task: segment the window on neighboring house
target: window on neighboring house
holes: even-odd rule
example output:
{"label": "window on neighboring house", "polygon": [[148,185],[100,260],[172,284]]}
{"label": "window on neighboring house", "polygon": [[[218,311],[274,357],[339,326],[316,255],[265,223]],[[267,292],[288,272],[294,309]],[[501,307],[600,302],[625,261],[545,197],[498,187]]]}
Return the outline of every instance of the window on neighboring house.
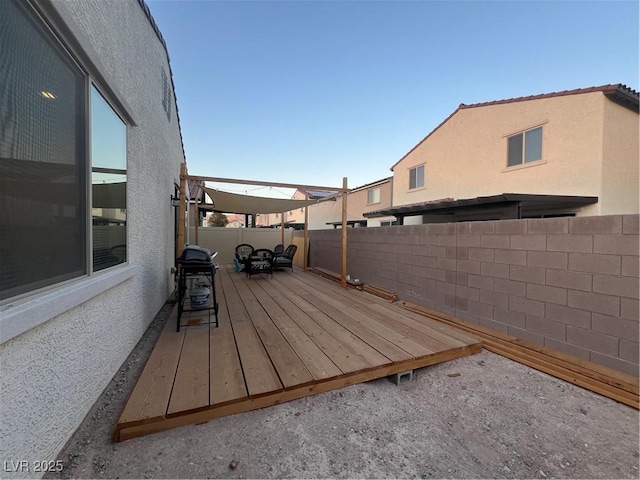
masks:
{"label": "window on neighboring house", "polygon": [[508,137],[508,159],[507,166],[514,166],[529,162],[537,161],[542,159],[542,127],[538,127],[533,129]]}
{"label": "window on neighboring house", "polygon": [[[93,264],[86,254],[95,250],[87,248],[88,240],[96,237],[96,224],[90,229],[91,200],[100,209],[112,209],[113,215],[104,215],[99,223],[125,228],[126,218],[120,210],[126,207],[124,199],[126,160],[126,145],[118,150],[114,144],[102,152],[111,152],[91,168],[89,161],[89,151],[93,151],[102,136],[114,132],[94,132],[94,144],[90,146],[87,132],[89,107],[94,115],[105,100],[87,96],[88,77],[58,40],[35,13],[27,2],[0,1],[0,16],[2,23],[0,30],[0,85],[0,272],[0,302],[5,300],[91,273]],[[108,237],[110,265],[123,262],[127,234]],[[101,170],[108,170],[109,180],[101,184],[116,184],[114,196],[111,188],[92,190],[87,180],[90,167],[93,178]],[[119,127],[109,124],[122,135],[126,127],[121,121]]]}
{"label": "window on neighboring house", "polygon": [[376,188],[372,188],[367,191],[367,204],[375,204],[380,203],[380,188],[378,187],[374,187]]}
{"label": "window on neighboring house", "polygon": [[424,187],[424,165],[421,165],[410,169],[409,176],[409,189],[414,189]]}

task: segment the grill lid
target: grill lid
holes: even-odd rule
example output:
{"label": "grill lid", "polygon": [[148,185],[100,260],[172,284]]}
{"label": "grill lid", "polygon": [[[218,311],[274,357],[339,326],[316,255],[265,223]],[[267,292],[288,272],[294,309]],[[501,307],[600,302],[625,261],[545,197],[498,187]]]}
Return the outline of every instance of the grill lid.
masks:
{"label": "grill lid", "polygon": [[186,246],[178,260],[181,263],[211,263],[212,259],[210,251],[206,248],[195,245]]}

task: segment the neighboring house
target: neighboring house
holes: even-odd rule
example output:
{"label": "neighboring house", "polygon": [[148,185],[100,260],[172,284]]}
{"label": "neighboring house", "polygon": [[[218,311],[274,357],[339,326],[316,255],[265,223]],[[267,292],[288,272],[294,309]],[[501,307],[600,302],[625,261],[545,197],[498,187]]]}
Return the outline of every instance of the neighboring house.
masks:
{"label": "neighboring house", "polygon": [[226,216],[229,223],[225,226],[228,228],[244,228],[245,226],[245,217],[244,215],[232,214],[227,214]]}
{"label": "neighboring house", "polygon": [[616,84],[468,105],[463,104],[393,166],[393,207],[371,210],[365,215],[371,220],[382,216],[395,215],[400,223],[411,224],[438,222],[575,215],[582,216],[638,213],[639,137],[639,93],[621,84]]}
{"label": "neighboring house", "polygon": [[[392,177],[388,177],[351,189],[347,197],[347,218],[348,226],[355,227],[390,225],[395,219],[391,216],[383,217],[383,216],[368,220],[363,214],[368,211],[389,208],[391,204],[392,194]],[[342,223],[342,201],[340,195],[333,201],[327,201],[309,206],[309,229],[313,230],[339,227]]]}
{"label": "neighboring house", "polygon": [[[7,462],[54,460],[142,336],[175,287],[171,269],[174,265],[176,212],[170,198],[176,195],[181,163],[185,162],[170,65],[165,44],[143,0],[101,1],[0,0],[0,274],[1,456]],[[41,476],[35,471],[5,471],[4,477]]]}
{"label": "neighboring house", "polygon": [[[280,227],[283,221],[286,227],[297,229],[304,229],[305,219],[305,207],[294,209],[280,213],[262,214],[257,215],[256,225],[260,227]],[[297,189],[291,197],[292,200],[303,200],[307,199],[320,201],[324,198],[333,195],[334,192]],[[311,208],[315,208],[324,203],[336,203],[333,201],[329,201],[310,206],[309,224],[314,221],[311,217]],[[326,225],[321,228],[328,228]]]}

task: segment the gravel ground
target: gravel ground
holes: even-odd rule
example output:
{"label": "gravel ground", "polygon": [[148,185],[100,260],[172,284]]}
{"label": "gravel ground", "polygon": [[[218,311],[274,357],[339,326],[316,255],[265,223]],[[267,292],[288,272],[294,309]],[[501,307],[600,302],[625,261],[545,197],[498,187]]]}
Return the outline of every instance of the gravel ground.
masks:
{"label": "gravel ground", "polygon": [[58,458],[64,462],[65,470],[48,478],[463,478],[639,478],[639,411],[488,352],[416,370],[412,381],[398,387],[385,378],[259,410],[217,419],[201,425],[187,426],[115,444],[110,442],[112,431],[172,306],[167,304]]}

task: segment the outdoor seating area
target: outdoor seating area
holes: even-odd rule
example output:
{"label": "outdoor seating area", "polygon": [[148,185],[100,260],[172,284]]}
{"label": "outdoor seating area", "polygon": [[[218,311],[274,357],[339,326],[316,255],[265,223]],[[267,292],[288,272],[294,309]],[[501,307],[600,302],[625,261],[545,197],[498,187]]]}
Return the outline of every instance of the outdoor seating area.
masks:
{"label": "outdoor seating area", "polygon": [[248,278],[256,274],[264,274],[273,276],[273,271],[277,269],[289,268],[293,272],[293,261],[298,247],[292,243],[285,249],[282,244],[276,245],[272,250],[265,248],[261,248],[255,249],[251,244],[238,244],[235,249],[234,267],[237,272],[244,271]]}
{"label": "outdoor seating area", "polygon": [[216,275],[219,324],[218,329],[207,323],[199,311],[183,312],[180,332],[175,330],[176,310],[169,318],[123,411],[113,436],[116,442],[184,425],[201,423],[215,418],[265,407],[371,380],[404,373],[415,369],[480,352],[483,344],[474,337],[364,292],[344,288],[315,274],[296,269],[290,274],[275,275],[266,281],[255,281],[228,265],[222,265]]}

